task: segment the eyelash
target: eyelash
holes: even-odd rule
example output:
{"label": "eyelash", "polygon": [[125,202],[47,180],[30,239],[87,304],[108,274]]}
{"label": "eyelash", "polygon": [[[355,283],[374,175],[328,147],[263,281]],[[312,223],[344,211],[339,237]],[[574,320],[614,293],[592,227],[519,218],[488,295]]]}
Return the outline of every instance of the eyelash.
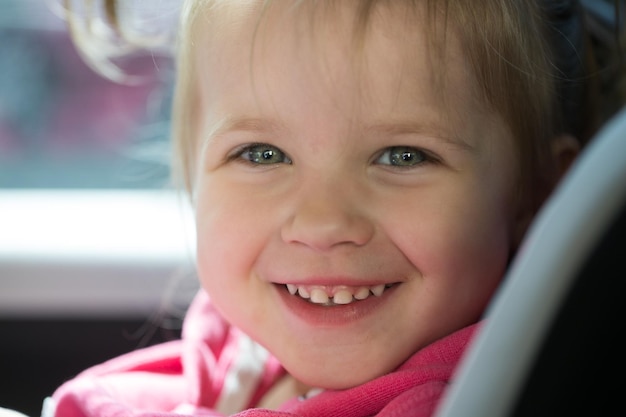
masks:
{"label": "eyelash", "polygon": [[[411,146],[393,146],[383,149],[374,160],[375,164],[387,166],[397,169],[411,169],[425,164],[434,163],[440,163],[439,159],[427,151]],[[272,165],[280,163],[292,164],[292,161],[286,153],[276,146],[260,142],[243,145],[235,149],[228,157],[228,161],[238,161],[255,166],[266,165]],[[418,156],[411,156],[410,158],[418,158],[419,160],[413,164],[411,160],[403,158],[402,161],[408,161],[408,165],[394,164],[393,161],[400,161],[397,156],[389,155],[393,152],[401,155],[413,154]],[[278,155],[279,161],[272,162],[271,159]],[[258,162],[262,157],[269,163]],[[256,156],[252,155],[252,152],[257,152]],[[386,156],[384,164],[381,160]],[[272,154],[265,154],[270,151]],[[255,147],[260,149],[255,151]]]}
{"label": "eyelash", "polygon": [[[378,164],[392,167],[396,169],[410,169],[430,163],[439,163],[440,160],[425,150],[410,146],[390,146],[392,147],[385,148],[377,157],[374,162]],[[413,164],[404,165],[398,164],[395,165],[391,162],[395,159],[397,161],[399,160],[390,155],[394,151],[402,155],[413,154],[417,154],[418,161]],[[381,160],[386,156],[386,163],[382,163]],[[412,162],[411,160],[402,158],[403,161]],[[414,155],[410,158],[413,159]]]}
{"label": "eyelash", "polygon": [[[235,149],[228,157],[228,161],[239,161],[256,166],[263,165],[270,165],[278,163],[284,163],[291,164],[292,162],[290,158],[278,147],[265,143],[252,143],[243,145]],[[271,162],[266,164],[259,162],[255,162],[254,158],[251,154],[254,150],[254,148],[261,148],[257,151],[260,155],[256,155],[265,158],[264,153],[271,152],[275,153],[283,160],[276,162]],[[275,155],[266,155],[270,157]],[[245,155],[249,155],[246,158]],[[268,161],[270,158],[266,158]]]}

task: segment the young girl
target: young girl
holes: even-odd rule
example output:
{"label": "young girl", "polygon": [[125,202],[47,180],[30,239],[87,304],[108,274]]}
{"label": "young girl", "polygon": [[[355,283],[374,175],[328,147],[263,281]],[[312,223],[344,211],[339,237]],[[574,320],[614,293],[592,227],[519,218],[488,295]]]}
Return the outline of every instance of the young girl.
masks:
{"label": "young girl", "polygon": [[188,0],[183,3],[179,40],[177,93],[173,111],[179,168],[194,207],[197,226],[197,266],[202,289],[188,311],[181,340],[139,350],[87,370],[59,388],[46,403],[43,415],[65,417],[92,416],[222,415],[241,412],[241,416],[431,416],[534,214],[576,151],[577,144],[568,133],[592,132],[587,125],[571,132],[557,104],[557,88],[550,32],[554,30],[539,4],[531,1],[248,1]]}

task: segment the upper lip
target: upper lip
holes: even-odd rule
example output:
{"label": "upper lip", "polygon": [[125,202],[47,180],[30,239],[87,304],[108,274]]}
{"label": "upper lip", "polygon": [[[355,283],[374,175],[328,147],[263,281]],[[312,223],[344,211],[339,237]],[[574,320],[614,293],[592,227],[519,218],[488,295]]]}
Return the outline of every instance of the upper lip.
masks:
{"label": "upper lip", "polygon": [[272,283],[279,285],[287,285],[285,284],[330,287],[356,287],[384,285],[389,285],[396,284],[403,281],[398,279],[393,280],[387,279],[358,278],[342,276],[327,277],[312,277],[301,279],[296,278],[289,280],[290,279],[273,280]]}

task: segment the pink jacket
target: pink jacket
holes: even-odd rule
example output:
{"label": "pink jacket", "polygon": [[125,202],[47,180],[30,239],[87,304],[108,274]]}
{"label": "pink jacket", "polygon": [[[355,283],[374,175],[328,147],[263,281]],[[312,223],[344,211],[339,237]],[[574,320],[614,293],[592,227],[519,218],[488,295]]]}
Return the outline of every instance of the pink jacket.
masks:
{"label": "pink jacket", "polygon": [[45,404],[43,417],[154,417],[235,415],[242,417],[342,416],[347,417],[375,416],[382,417],[402,416],[423,417],[432,415],[462,353],[478,325],[469,326],[426,347],[415,354],[395,371],[357,387],[341,391],[326,391],[306,400],[295,398],[287,402],[277,411],[251,408],[284,372],[277,360],[237,329],[228,325],[213,308],[207,296],[201,291],[192,304],[185,320],[182,340],[162,344],[132,352],[89,369],[62,385]]}

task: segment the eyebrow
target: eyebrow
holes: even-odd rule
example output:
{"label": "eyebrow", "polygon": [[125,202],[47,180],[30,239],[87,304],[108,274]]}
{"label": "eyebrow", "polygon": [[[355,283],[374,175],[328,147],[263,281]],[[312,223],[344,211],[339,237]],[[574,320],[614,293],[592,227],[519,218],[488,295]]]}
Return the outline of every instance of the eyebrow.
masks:
{"label": "eyebrow", "polygon": [[440,140],[448,144],[462,149],[468,151],[474,151],[475,147],[462,138],[456,135],[451,135],[450,132],[442,128],[435,124],[429,124],[409,122],[401,122],[395,123],[382,123],[369,126],[366,130],[389,135],[398,135],[413,134],[426,136],[438,140]]}
{"label": "eyebrow", "polygon": [[226,133],[235,131],[252,132],[269,132],[278,130],[282,128],[281,124],[273,120],[263,118],[251,117],[230,117],[226,116],[214,125],[206,136],[208,140],[222,135]]}
{"label": "eyebrow", "polygon": [[[390,123],[379,123],[366,126],[363,130],[377,133],[386,134],[392,136],[396,135],[413,134],[427,136],[436,140],[440,140],[448,144],[466,151],[475,151],[474,147],[461,138],[455,135],[451,135],[446,131],[435,124],[431,124],[410,122],[392,122]],[[284,128],[283,124],[273,119],[244,116],[232,117],[226,116],[216,123],[205,137],[206,143],[227,133],[234,132],[251,132],[262,133],[275,132]]]}

